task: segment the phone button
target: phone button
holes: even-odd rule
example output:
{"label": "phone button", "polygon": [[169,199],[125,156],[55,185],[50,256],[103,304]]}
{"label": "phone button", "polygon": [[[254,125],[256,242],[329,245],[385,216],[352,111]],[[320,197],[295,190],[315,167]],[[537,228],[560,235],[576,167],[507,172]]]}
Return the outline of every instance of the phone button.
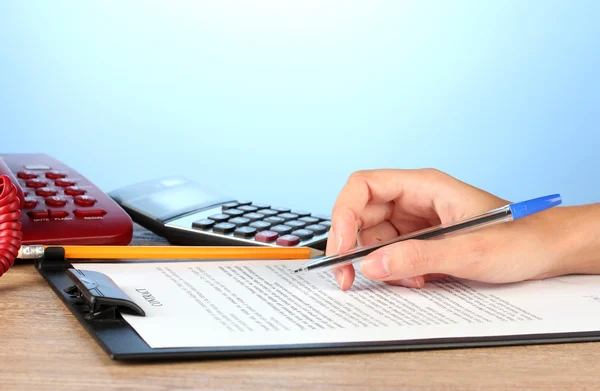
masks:
{"label": "phone button", "polygon": [[67,179],[61,178],[63,179],[59,179],[55,180],[55,185],[61,187],[65,187],[74,186],[75,184],[75,182]]}
{"label": "phone button", "polygon": [[37,207],[38,202],[35,198],[31,197],[25,197],[24,200],[24,208],[30,209],[35,207],[36,205]]}
{"label": "phone button", "polygon": [[46,203],[48,206],[57,207],[63,207],[67,204],[67,200],[61,197],[57,196],[52,196],[54,197],[50,197],[46,198]]}
{"label": "phone button", "polygon": [[26,181],[26,186],[32,188],[39,188],[46,187],[48,183],[40,179],[30,179]]}
{"label": "phone button", "polygon": [[37,178],[38,175],[30,171],[21,171],[17,173],[17,177],[21,179],[30,179]]}
{"label": "phone button", "polygon": [[39,219],[48,218],[48,211],[44,210],[34,210],[27,212],[27,214],[30,218],[36,219]]}
{"label": "phone button", "polygon": [[105,210],[101,209],[88,209],[84,210],[80,209],[75,209],[73,213],[77,216],[80,217],[100,217],[104,216],[107,212]]}
{"label": "phone button", "polygon": [[79,206],[88,207],[92,206],[96,203],[96,199],[90,196],[81,195],[74,197],[74,203]]}
{"label": "phone button", "polygon": [[44,187],[36,190],[35,194],[42,197],[46,197],[55,196],[57,193],[57,191],[51,188],[45,187]]}
{"label": "phone button", "polygon": [[45,177],[49,179],[55,179],[64,178],[68,175],[67,174],[59,172],[59,171],[54,170],[45,173]]}
{"label": "phone button", "polygon": [[86,193],[86,191],[76,186],[70,186],[65,188],[64,192],[66,195],[75,196],[82,195]]}
{"label": "phone button", "polygon": [[68,212],[64,210],[49,210],[49,217],[52,218],[63,218],[67,216],[68,216]]}
{"label": "phone button", "polygon": [[48,166],[41,164],[32,164],[28,165],[25,165],[24,168],[28,170],[49,170],[52,168]]}

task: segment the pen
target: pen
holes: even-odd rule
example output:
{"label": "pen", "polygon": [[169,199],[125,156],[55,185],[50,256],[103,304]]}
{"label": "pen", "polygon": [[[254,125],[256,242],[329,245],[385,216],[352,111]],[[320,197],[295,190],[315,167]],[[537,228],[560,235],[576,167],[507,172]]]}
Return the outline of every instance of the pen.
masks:
{"label": "pen", "polygon": [[373,251],[391,244],[412,239],[421,240],[446,237],[473,231],[501,223],[510,222],[558,205],[562,202],[560,194],[554,194],[525,201],[509,204],[477,216],[424,229],[400,236],[393,239],[368,246],[358,247],[343,253],[317,258],[304,264],[293,272],[298,273],[337,267],[356,262]]}
{"label": "pen", "polygon": [[306,247],[287,248],[283,247],[244,246],[118,246],[108,245],[104,246],[86,245],[61,246],[57,245],[23,245],[19,250],[17,258],[24,259],[38,259],[43,257],[48,250],[64,252],[64,259],[91,259],[95,260],[122,259],[145,259],[178,260],[184,259],[193,260],[220,259],[309,259],[317,255],[321,255],[322,251]]}

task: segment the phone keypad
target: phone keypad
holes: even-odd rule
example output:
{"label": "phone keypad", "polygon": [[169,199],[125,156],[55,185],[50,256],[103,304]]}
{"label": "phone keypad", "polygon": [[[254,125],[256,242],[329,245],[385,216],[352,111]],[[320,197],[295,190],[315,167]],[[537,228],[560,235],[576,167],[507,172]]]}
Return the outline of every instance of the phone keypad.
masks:
{"label": "phone keypad", "polygon": [[241,239],[254,241],[268,244],[288,247],[302,245],[314,239],[325,239],[321,237],[327,233],[331,225],[329,216],[314,215],[307,211],[295,210],[285,207],[273,206],[263,203],[256,203],[249,201],[231,201],[205,212],[201,212],[197,218],[187,217],[187,226],[194,230],[214,234],[230,236]]}
{"label": "phone keypad", "polygon": [[[19,179],[23,180],[22,185],[26,190],[23,208],[29,210],[26,214],[33,220],[45,219],[69,219],[71,215],[81,218],[98,218],[104,216],[107,211],[102,208],[93,208],[99,201],[95,198],[87,195],[87,190],[77,185],[78,179],[70,178],[66,172],[54,170],[44,172],[37,168],[38,171],[20,171],[15,174]],[[33,209],[42,205],[49,207],[49,209]],[[227,221],[228,217],[221,221]]]}

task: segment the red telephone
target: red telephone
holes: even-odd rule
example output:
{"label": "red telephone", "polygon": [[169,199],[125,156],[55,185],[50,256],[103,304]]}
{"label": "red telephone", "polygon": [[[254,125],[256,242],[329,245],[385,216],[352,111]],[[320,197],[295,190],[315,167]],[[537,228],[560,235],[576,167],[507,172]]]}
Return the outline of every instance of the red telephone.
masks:
{"label": "red telephone", "polygon": [[63,163],[45,154],[0,154],[0,277],[13,263],[21,244],[60,245],[127,245],[132,241],[133,227],[131,218],[119,205],[83,176]]}

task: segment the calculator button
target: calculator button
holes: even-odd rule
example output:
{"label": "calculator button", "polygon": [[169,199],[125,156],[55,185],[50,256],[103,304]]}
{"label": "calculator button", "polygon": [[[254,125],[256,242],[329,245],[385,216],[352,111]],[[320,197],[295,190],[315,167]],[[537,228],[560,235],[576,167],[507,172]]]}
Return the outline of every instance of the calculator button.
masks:
{"label": "calculator button", "polygon": [[50,210],[48,211],[50,219],[51,218],[63,218],[68,216],[68,212],[64,210]]}
{"label": "calculator button", "polygon": [[231,219],[227,222],[234,224],[238,227],[240,227],[248,225],[250,223],[250,219],[249,219],[242,217],[235,217]]}
{"label": "calculator button", "polygon": [[227,209],[223,211],[223,213],[232,217],[237,217],[243,215],[245,212],[241,210],[237,209]]}
{"label": "calculator button", "polygon": [[272,224],[280,224],[285,222],[285,219],[279,217],[273,216],[272,217],[268,217],[263,220]]}
{"label": "calculator button", "polygon": [[290,212],[291,209],[283,207],[273,207],[270,209],[272,209],[280,213],[285,213]]}
{"label": "calculator button", "polygon": [[57,196],[52,196],[54,197],[50,197],[46,198],[45,202],[48,206],[57,207],[63,207],[67,204],[67,200],[65,198]]}
{"label": "calculator button", "polygon": [[237,228],[234,232],[234,236],[236,237],[245,238],[249,238],[253,236],[254,236],[257,231],[257,229],[252,227],[246,226],[245,226]]}
{"label": "calculator button", "polygon": [[52,170],[54,171],[49,171],[45,173],[45,177],[49,179],[55,179],[64,178],[68,175],[67,174],[59,172],[60,171]]}
{"label": "calculator button", "polygon": [[36,188],[34,189],[45,187],[47,186],[47,182],[41,179],[30,179],[26,181],[26,186],[32,188]]}
{"label": "calculator button", "polygon": [[238,209],[245,212],[255,212],[259,209],[257,207],[248,205],[243,205],[236,208]]}
{"label": "calculator button", "polygon": [[83,209],[85,210],[79,209],[75,209],[73,213],[77,216],[80,217],[99,217],[103,216],[107,213],[105,210],[101,209]]}
{"label": "calculator button", "polygon": [[276,211],[271,209],[261,209],[260,208],[259,213],[264,215],[268,217],[272,216],[276,216],[279,212]]}
{"label": "calculator button", "polygon": [[75,196],[82,195],[86,193],[86,191],[76,186],[68,186],[70,187],[66,187],[64,191],[65,194],[71,196]]}
{"label": "calculator button", "polygon": [[229,202],[222,205],[222,209],[223,211],[228,209],[235,208],[240,205],[236,202]]}
{"label": "calculator button", "polygon": [[306,229],[298,229],[300,230],[293,231],[292,234],[297,236],[301,238],[303,240],[307,240],[313,237],[314,235],[313,231]]}
{"label": "calculator button", "polygon": [[267,231],[262,231],[256,234],[254,238],[257,241],[264,242],[266,243],[274,241],[278,238],[279,234],[276,232],[269,230],[265,230]]}
{"label": "calculator button", "polygon": [[298,218],[298,215],[291,213],[282,213],[277,216],[286,220],[286,221],[290,220],[294,220]]}
{"label": "calculator button", "polygon": [[285,222],[285,226],[286,225],[293,228],[294,229],[299,229],[304,228],[307,224],[307,223],[300,221],[296,220],[293,220]]}
{"label": "calculator button", "polygon": [[29,164],[31,165],[26,165],[23,167],[27,170],[50,170],[51,168],[51,167],[46,165],[40,164]]}
{"label": "calculator button", "polygon": [[55,185],[61,187],[65,187],[74,186],[75,184],[75,182],[68,179],[62,178],[60,179],[55,180]]}
{"label": "calculator button", "polygon": [[321,225],[327,228],[330,228],[331,226],[331,222],[327,220],[323,221],[322,221],[317,224],[320,225]]}
{"label": "calculator button", "polygon": [[264,221],[255,221],[248,226],[256,228],[259,230],[266,230],[270,228],[272,224]]}
{"label": "calculator button", "polygon": [[319,235],[327,232],[328,229],[324,226],[315,224],[314,225],[310,225],[305,228],[312,231],[317,235]]}
{"label": "calculator button", "polygon": [[275,243],[281,246],[292,246],[296,245],[300,242],[300,238],[297,236],[290,234],[279,237]]}
{"label": "calculator button", "polygon": [[38,219],[44,218],[48,218],[48,211],[44,210],[33,210],[28,212],[27,211],[27,215],[31,218]]}
{"label": "calculator button", "polygon": [[277,225],[272,227],[271,226],[270,230],[278,233],[282,235],[285,235],[292,232],[293,228],[286,225]]}
{"label": "calculator button", "polygon": [[291,212],[301,217],[306,217],[311,215],[311,213],[305,211],[299,210],[297,211],[293,211]]}
{"label": "calculator button", "polygon": [[262,203],[252,203],[251,207],[252,206],[253,206],[260,210],[261,209],[266,209],[270,208],[270,205]]}
{"label": "calculator button", "polygon": [[315,224],[319,222],[320,221],[318,218],[312,217],[303,217],[297,220],[304,222],[308,224]]}
{"label": "calculator button", "polygon": [[264,215],[257,213],[251,212],[253,213],[248,213],[242,216],[249,219],[252,221],[255,221],[260,220],[264,218]]}
{"label": "calculator button", "polygon": [[42,187],[44,188],[40,188],[35,191],[35,194],[42,197],[46,197],[53,196],[57,195],[57,191],[54,189],[46,187]]}
{"label": "calculator button", "polygon": [[18,178],[27,180],[28,179],[32,179],[37,178],[38,175],[36,173],[29,171],[21,171],[17,173],[17,176]]}
{"label": "calculator button", "polygon": [[206,229],[210,229],[215,223],[215,221],[210,219],[200,219],[202,220],[195,221],[192,223],[192,227],[195,228]]}
{"label": "calculator button", "polygon": [[249,201],[245,201],[244,200],[240,201],[236,201],[240,207],[241,206],[249,205],[253,202]]}
{"label": "calculator button", "polygon": [[236,227],[236,225],[231,223],[226,222],[222,222],[217,224],[213,227],[213,232],[221,233],[222,234],[226,234],[230,233],[234,231]]}
{"label": "calculator button", "polygon": [[229,220],[230,216],[226,214],[216,214],[208,217],[208,218],[217,222],[223,222]]}
{"label": "calculator button", "polygon": [[319,214],[313,214],[312,217],[319,218],[317,219],[324,220],[331,220],[331,216]]}
{"label": "calculator button", "polygon": [[35,198],[31,197],[25,197],[24,200],[24,208],[30,209],[35,207],[36,205],[37,207],[38,202]]}

